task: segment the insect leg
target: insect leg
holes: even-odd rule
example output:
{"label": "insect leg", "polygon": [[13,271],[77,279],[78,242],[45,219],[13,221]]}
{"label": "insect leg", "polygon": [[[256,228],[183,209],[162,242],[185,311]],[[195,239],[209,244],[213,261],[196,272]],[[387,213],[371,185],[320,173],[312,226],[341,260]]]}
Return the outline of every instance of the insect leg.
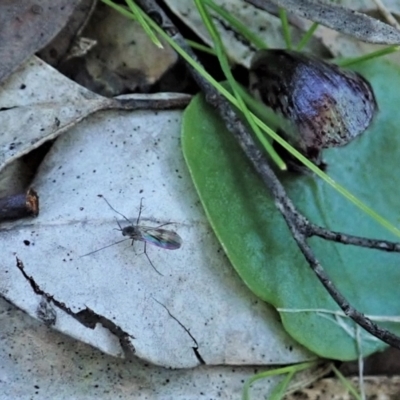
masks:
{"label": "insect leg", "polygon": [[131,245],[133,248],[134,253],[135,251],[135,255],[137,255],[134,244],[135,243],[135,239],[132,239]]}
{"label": "insect leg", "polygon": [[117,218],[115,218],[117,223],[119,227],[119,229],[115,228],[113,229],[115,230],[122,231],[123,229]]}
{"label": "insect leg", "polygon": [[83,257],[93,254],[99,251],[104,249],[115,245],[125,241],[129,239],[130,238],[126,238],[121,240],[110,244],[102,247],[89,253],[85,254],[81,256],[80,257],[80,258]]}
{"label": "insect leg", "polygon": [[162,274],[157,270],[152,262],[149,257],[146,250],[146,242],[144,242],[144,253],[146,256],[149,262],[153,268],[159,275],[164,276],[163,274]]}

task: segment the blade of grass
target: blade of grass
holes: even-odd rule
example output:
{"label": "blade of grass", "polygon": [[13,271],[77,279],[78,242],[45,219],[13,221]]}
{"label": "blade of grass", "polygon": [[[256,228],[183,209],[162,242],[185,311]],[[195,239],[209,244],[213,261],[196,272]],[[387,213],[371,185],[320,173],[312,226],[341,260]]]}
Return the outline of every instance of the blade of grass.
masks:
{"label": "blade of grass", "polygon": [[306,45],[318,27],[319,25],[318,23],[314,22],[304,35],[302,37],[296,48],[297,51],[301,51]]}
{"label": "blade of grass", "polygon": [[286,48],[290,50],[292,47],[291,38],[287,16],[286,10],[282,8],[279,8],[279,14],[281,21],[283,32],[284,37],[286,45]]}
{"label": "blade of grass", "polygon": [[346,67],[375,58],[390,54],[399,50],[400,46],[396,45],[391,45],[393,46],[388,46],[382,49],[366,54],[359,57],[351,58],[347,58],[338,60],[334,60],[334,62],[338,65],[342,67]]}
{"label": "blade of grass", "polygon": [[237,19],[224,9],[216,4],[211,0],[203,0],[203,3],[211,8],[229,23],[229,25],[239,33],[247,40],[258,49],[267,49],[269,48],[267,44],[255,34],[247,28],[247,26]]}
{"label": "blade of grass", "polygon": [[[266,104],[252,96],[248,90],[244,87],[238,83],[236,83],[236,89],[251,112],[262,121],[267,126],[274,132],[278,130],[279,128],[286,132],[290,132],[292,129],[296,129],[291,122],[287,120],[282,116],[274,112],[270,107],[266,106]],[[263,131],[262,127],[260,127]]]}
{"label": "blade of grass", "polygon": [[164,48],[162,44],[148,24],[143,18],[141,12],[140,14],[140,9],[133,0],[126,0],[127,5],[128,5],[132,12],[135,16],[138,22],[139,22],[146,33],[152,41],[158,48],[162,49]]}
{"label": "blade of grass", "polygon": [[134,14],[133,13],[123,6],[119,5],[115,3],[111,0],[101,0],[103,3],[109,6],[115,10],[119,12],[123,15],[131,19],[136,20],[137,20]]}
{"label": "blade of grass", "polygon": [[207,46],[191,40],[186,40],[187,44],[194,49],[199,50],[206,53],[216,56],[216,52],[211,48]]}
{"label": "blade of grass", "polygon": [[202,19],[213,41],[218,58],[222,69],[232,89],[240,110],[243,114],[246,120],[257,137],[269,154],[274,162],[275,162],[282,171],[287,169],[286,165],[273,148],[271,144],[261,132],[259,128],[255,123],[253,118],[250,114],[248,109],[237,89],[237,84],[231,72],[224,47],[221,38],[207,9],[204,5],[202,0],[195,0],[195,3]]}
{"label": "blade of grass", "polygon": [[346,379],[340,371],[333,365],[332,364],[332,368],[335,374],[342,384],[352,395],[357,400],[362,400],[361,396],[360,395],[350,381]]}
{"label": "blade of grass", "polygon": [[266,378],[273,376],[284,374],[296,373],[312,367],[318,364],[317,360],[312,362],[307,362],[299,364],[291,365],[289,366],[266,371],[259,373],[248,379],[245,383],[243,387],[243,391],[242,400],[250,400],[250,388],[252,384],[258,380]]}
{"label": "blade of grass", "polygon": [[294,374],[293,370],[292,372],[288,373],[282,381],[278,383],[271,393],[269,397],[269,400],[281,400],[285,394],[285,393],[290,382],[293,378]]}

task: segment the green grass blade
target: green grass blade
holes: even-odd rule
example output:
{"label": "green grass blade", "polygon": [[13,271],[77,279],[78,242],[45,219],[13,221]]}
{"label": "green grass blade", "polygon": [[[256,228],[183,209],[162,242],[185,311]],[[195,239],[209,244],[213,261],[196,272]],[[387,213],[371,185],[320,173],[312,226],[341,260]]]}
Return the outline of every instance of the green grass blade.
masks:
{"label": "green grass blade", "polygon": [[214,43],[216,52],[222,69],[232,89],[240,110],[242,112],[248,123],[260,142],[277,165],[282,171],[287,169],[286,165],[273,148],[271,144],[261,132],[250,113],[237,88],[237,84],[231,72],[221,38],[202,0],[195,0],[195,3],[206,27]]}
{"label": "green grass blade", "polygon": [[266,371],[257,374],[247,380],[243,388],[243,392],[242,399],[245,400],[250,400],[250,389],[252,384],[257,381],[261,379],[267,378],[273,376],[284,374],[290,374],[300,372],[306,369],[308,369],[317,365],[316,361],[312,362],[307,362],[299,364],[296,364],[284,367]]}
{"label": "green grass blade", "polygon": [[211,8],[229,23],[229,27],[230,26],[258,49],[265,49],[269,48],[267,44],[257,35],[247,28],[247,26],[245,25],[231,14],[216,4],[211,0],[203,0],[203,3]]}
{"label": "green grass blade", "polygon": [[155,45],[159,48],[163,49],[163,45],[154,33],[150,26],[149,25],[143,17],[140,9],[133,0],[126,0],[126,2],[131,10],[146,33]]}
{"label": "green grass blade", "polygon": [[283,32],[284,37],[287,49],[292,49],[292,44],[291,39],[289,26],[287,16],[286,10],[282,8],[279,9],[279,14],[281,21]]}
{"label": "green grass blade", "polygon": [[357,400],[362,400],[361,396],[360,395],[350,381],[346,379],[340,371],[333,365],[332,364],[332,368],[337,377],[343,385],[352,395]]}
{"label": "green grass blade", "polygon": [[186,40],[187,44],[194,49],[199,50],[208,54],[210,54],[216,56],[216,52],[211,48],[207,46],[197,42],[190,40]]}
{"label": "green grass blade", "polygon": [[309,41],[319,25],[318,23],[314,22],[304,35],[302,37],[296,48],[297,51],[301,51],[306,45]]}
{"label": "green grass blade", "polygon": [[294,375],[294,374],[293,370],[292,372],[288,373],[283,380],[276,385],[269,397],[269,400],[281,400],[285,394],[287,390],[287,388]]}
{"label": "green grass blade", "polygon": [[399,50],[400,46],[396,45],[391,45],[393,46],[388,46],[384,48],[355,58],[350,58],[335,60],[336,64],[342,67],[346,67],[370,60],[374,58],[381,57],[390,54]]}

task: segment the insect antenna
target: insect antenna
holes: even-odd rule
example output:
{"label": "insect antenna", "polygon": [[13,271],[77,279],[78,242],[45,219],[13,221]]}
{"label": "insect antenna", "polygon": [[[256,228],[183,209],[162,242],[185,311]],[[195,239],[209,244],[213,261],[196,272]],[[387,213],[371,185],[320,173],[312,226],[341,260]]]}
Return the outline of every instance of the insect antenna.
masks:
{"label": "insect antenna", "polygon": [[[98,195],[98,197],[101,197],[113,211],[120,215],[127,221],[132,225],[133,225],[132,221],[131,221],[124,215],[115,209],[107,200],[103,195]],[[139,211],[139,215],[140,217],[140,213]],[[120,227],[119,223],[118,224]]]}
{"label": "insect antenna", "polygon": [[118,244],[127,240],[129,240],[129,238],[126,238],[121,240],[105,246],[93,251],[88,253],[81,256],[79,257],[81,258],[95,253],[99,251],[112,246]]}
{"label": "insect antenna", "polygon": [[137,220],[136,225],[139,225],[141,214],[142,210],[142,206],[143,196],[140,201],[140,205],[139,212]]}

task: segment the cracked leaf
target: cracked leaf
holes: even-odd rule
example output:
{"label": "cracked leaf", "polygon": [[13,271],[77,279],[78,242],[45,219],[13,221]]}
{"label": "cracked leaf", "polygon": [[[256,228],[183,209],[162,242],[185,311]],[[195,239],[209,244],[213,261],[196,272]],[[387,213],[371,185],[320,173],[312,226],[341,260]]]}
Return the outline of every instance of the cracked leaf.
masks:
{"label": "cracked leaf", "polygon": [[[39,194],[41,211],[37,219],[4,224],[1,236],[0,293],[36,318],[41,295],[36,294],[16,266],[16,256],[23,262],[25,272],[41,289],[77,315],[88,309],[112,322],[129,336],[137,356],[155,364],[171,367],[192,367],[200,364],[202,359],[208,364],[256,365],[283,364],[310,359],[314,356],[295,344],[284,332],[273,311],[249,292],[229,264],[210,229],[195,192],[180,150],[181,111],[138,111],[134,112],[108,111],[92,115],[58,138],[40,167],[33,185]],[[141,197],[143,201],[141,224],[151,227],[170,222],[183,241],[181,249],[171,251],[148,245],[147,252],[155,266],[164,276],[157,275],[143,254],[143,242],[138,242],[132,247],[128,240],[85,257],[80,256],[122,239],[116,220],[123,226],[127,222],[107,206],[98,194],[104,195],[114,208],[132,220],[136,220]],[[113,355],[122,354],[119,339],[99,322],[93,331],[56,307],[57,317],[55,328]]]}

